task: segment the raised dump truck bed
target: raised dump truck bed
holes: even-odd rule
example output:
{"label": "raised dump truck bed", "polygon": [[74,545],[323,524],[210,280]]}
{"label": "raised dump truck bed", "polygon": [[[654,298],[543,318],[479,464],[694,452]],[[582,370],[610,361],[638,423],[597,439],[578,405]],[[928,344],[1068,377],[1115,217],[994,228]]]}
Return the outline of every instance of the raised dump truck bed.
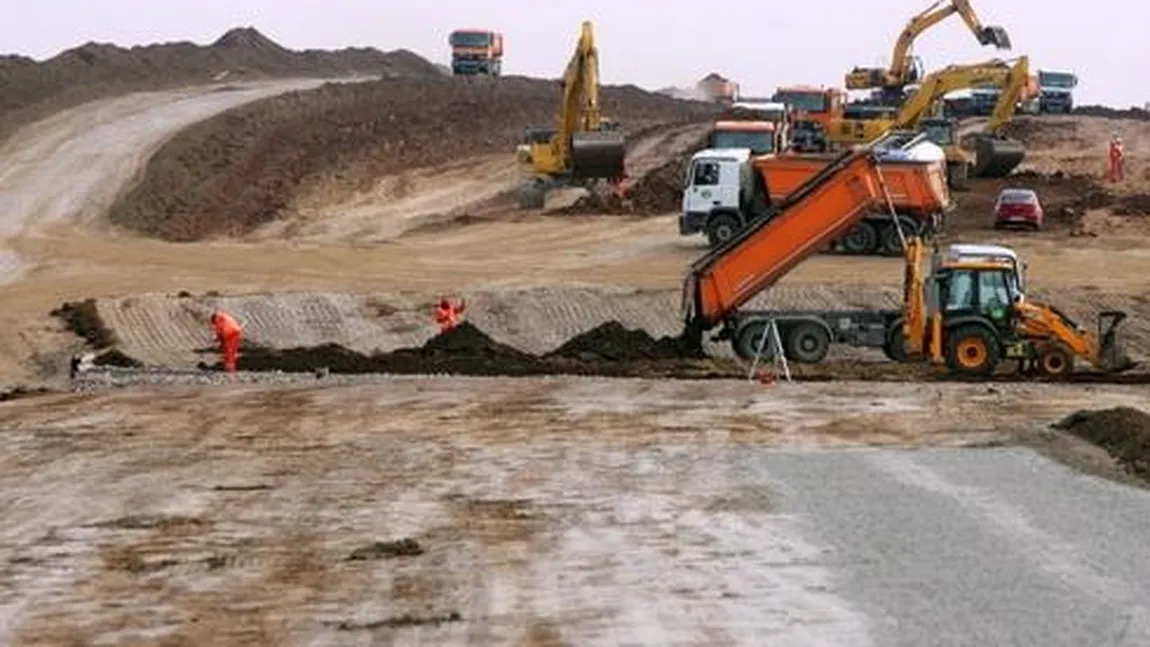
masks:
{"label": "raised dump truck bed", "polygon": [[[757,220],[770,218],[790,196],[840,157],[819,155],[754,156],[751,152],[734,149],[709,149],[696,153],[689,168],[680,221],[680,234],[706,233],[712,246],[721,245]],[[937,182],[945,185],[945,152],[925,139],[904,134],[900,135],[903,146],[895,149],[904,159],[887,159],[882,165],[881,178],[905,234],[929,238],[942,229],[944,213],[951,208],[949,199],[941,205],[919,185],[918,174],[924,162],[934,162],[940,170]],[[828,247],[852,254],[901,255],[901,241],[885,200],[847,231],[827,243]]]}
{"label": "raised dump truck bed", "polygon": [[894,133],[870,145],[838,155],[778,204],[772,216],[755,220],[691,265],[684,283],[685,332],[700,342],[705,331],[721,327],[716,339],[729,339],[738,354],[754,349],[769,317],[777,319],[785,346],[799,341],[798,332],[816,327],[839,343],[862,345],[881,345],[891,322],[899,316],[899,312],[842,311],[743,312],[739,309],[761,292],[777,283],[794,267],[841,236],[887,203],[886,173],[893,165],[903,169],[904,190],[926,209],[942,210],[950,200],[944,179],[945,168],[935,160],[915,160],[905,154],[922,140],[904,133]]}

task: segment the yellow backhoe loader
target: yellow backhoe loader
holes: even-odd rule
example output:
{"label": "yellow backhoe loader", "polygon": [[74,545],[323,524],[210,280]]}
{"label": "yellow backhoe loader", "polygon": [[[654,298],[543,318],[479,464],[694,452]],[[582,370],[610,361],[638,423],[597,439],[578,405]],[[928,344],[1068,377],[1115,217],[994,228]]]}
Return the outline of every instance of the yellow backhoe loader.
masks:
{"label": "yellow backhoe loader", "polygon": [[[1013,118],[1019,102],[1025,99],[1028,91],[1029,73],[1029,57],[1021,56],[1012,63],[997,59],[974,64],[952,65],[930,74],[892,119],[842,120],[832,123],[831,140],[841,144],[857,144],[872,140],[887,130],[919,130],[927,133],[931,140],[946,151],[948,182],[952,188],[961,188],[969,177],[1005,177],[1025,159],[1025,149],[1022,143],[1004,136],[1003,131]],[[981,86],[998,86],[1002,89],[992,117],[983,132],[973,136],[973,155],[960,147],[953,120],[932,116],[941,106],[942,98],[949,92]]]}
{"label": "yellow backhoe loader", "polygon": [[856,67],[845,76],[845,87],[849,90],[860,90],[871,89],[876,91],[876,98],[881,105],[899,106],[904,99],[904,88],[919,81],[922,75],[921,61],[913,56],[913,44],[919,35],[953,15],[958,14],[982,46],[992,45],[1001,50],[1011,50],[1011,41],[1005,29],[999,26],[983,26],[968,0],[939,0],[922,12],[911,18],[896,40],[888,68],[872,68]]}
{"label": "yellow backhoe loader", "polygon": [[951,373],[973,377],[988,377],[1005,362],[1016,361],[1023,373],[1035,373],[1047,377],[1065,377],[1073,371],[1076,358],[1085,361],[1098,370],[1109,373],[1123,372],[1136,366],[1121,348],[1117,328],[1128,316],[1122,311],[1099,312],[1096,331],[1084,329],[1055,307],[1029,298],[1025,293],[1025,272],[1015,251],[998,245],[953,244],[944,252],[936,248],[932,254],[929,275],[922,275],[927,246],[918,237],[906,239],[903,314],[888,330],[884,352],[895,361],[945,364]]}
{"label": "yellow backhoe loader", "polygon": [[615,122],[602,118],[600,111],[598,54],[592,24],[584,21],[575,51],[567,66],[562,81],[562,99],[556,128],[526,128],[523,143],[517,148],[517,157],[531,176],[521,190],[519,204],[522,209],[535,209],[544,207],[546,192],[556,186],[590,186],[602,180],[617,182],[625,176],[625,138]]}

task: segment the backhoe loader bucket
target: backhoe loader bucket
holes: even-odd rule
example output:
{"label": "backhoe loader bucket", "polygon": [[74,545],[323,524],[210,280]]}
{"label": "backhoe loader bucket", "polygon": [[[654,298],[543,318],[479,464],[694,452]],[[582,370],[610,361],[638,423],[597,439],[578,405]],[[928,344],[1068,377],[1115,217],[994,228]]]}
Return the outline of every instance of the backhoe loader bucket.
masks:
{"label": "backhoe loader bucket", "polygon": [[1118,333],[1118,327],[1127,317],[1127,313],[1120,311],[1105,311],[1098,314],[1099,348],[1099,356],[1101,367],[1104,371],[1114,373],[1122,372],[1135,367],[1136,365],[1125,352]]}
{"label": "backhoe loader bucket", "polygon": [[1020,142],[1010,138],[981,135],[974,137],[974,161],[970,173],[970,177],[983,178],[1000,178],[1005,177],[1019,165],[1025,158],[1025,146]]}
{"label": "backhoe loader bucket", "polygon": [[625,174],[625,137],[621,131],[591,131],[575,133],[572,137],[571,153],[572,175],[577,179],[613,179],[622,178]]}
{"label": "backhoe loader bucket", "polygon": [[1006,50],[1011,50],[1011,41],[1007,32],[1002,26],[984,26],[978,34],[979,43],[983,45],[994,45],[997,49]]}

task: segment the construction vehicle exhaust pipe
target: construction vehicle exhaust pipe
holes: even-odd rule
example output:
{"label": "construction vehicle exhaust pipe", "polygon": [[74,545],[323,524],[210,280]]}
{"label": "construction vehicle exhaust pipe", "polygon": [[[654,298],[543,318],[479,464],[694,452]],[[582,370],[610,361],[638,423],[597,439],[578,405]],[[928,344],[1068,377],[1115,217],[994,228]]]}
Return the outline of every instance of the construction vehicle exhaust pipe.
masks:
{"label": "construction vehicle exhaust pipe", "polygon": [[984,135],[976,135],[973,140],[974,148],[974,160],[969,175],[978,178],[1003,178],[1010,174],[1025,158],[1025,147],[1020,141],[1005,137]]}
{"label": "construction vehicle exhaust pipe", "polygon": [[1123,372],[1134,368],[1137,364],[1130,359],[1123,349],[1118,332],[1118,327],[1127,317],[1127,313],[1120,311],[1105,311],[1098,314],[1099,348],[1099,363],[1102,370],[1111,373]]}
{"label": "construction vehicle exhaust pipe", "polygon": [[616,179],[624,177],[626,147],[624,134],[617,130],[601,130],[599,131],[576,132],[572,135],[571,152],[572,175],[577,179]]}

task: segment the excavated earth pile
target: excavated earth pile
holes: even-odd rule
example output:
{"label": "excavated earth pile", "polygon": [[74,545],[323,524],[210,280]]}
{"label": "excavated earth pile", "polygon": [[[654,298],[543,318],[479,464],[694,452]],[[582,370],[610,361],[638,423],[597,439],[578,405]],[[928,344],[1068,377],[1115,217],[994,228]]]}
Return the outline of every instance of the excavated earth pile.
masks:
{"label": "excavated earth pile", "polygon": [[352,48],[335,51],[295,51],[286,49],[252,28],[239,28],[229,31],[211,45],[201,46],[186,41],[128,48],[108,44],[88,43],[41,62],[22,56],[0,56],[0,140],[20,126],[55,112],[89,101],[131,92],[209,83],[218,80],[230,81],[272,77],[336,77],[354,73],[369,75],[431,77],[444,75],[434,64],[407,50],[385,52],[368,48]]}
{"label": "excavated earth pile", "polygon": [[[398,78],[359,84],[337,84],[254,102],[186,129],[159,151],[148,166],[140,184],[111,208],[112,222],[139,233],[172,241],[189,242],[220,235],[241,235],[285,215],[298,190],[322,184],[326,191],[365,191],[382,176],[488,153],[504,153],[510,161],[527,125],[552,125],[558,108],[559,94],[556,82],[514,77],[474,82],[446,77],[427,79]],[[637,131],[656,123],[702,121],[716,110],[710,103],[680,101],[629,86],[603,88],[603,112],[619,120],[627,131]]]}
{"label": "excavated earth pile", "polygon": [[707,138],[703,137],[681,153],[676,155],[636,180],[623,197],[612,194],[592,193],[582,196],[569,206],[551,211],[560,214],[596,214],[649,216],[663,214],[680,209],[683,181],[692,156],[707,146]]}
{"label": "excavated earth pile", "polygon": [[[561,374],[618,377],[722,378],[737,375],[739,370],[727,362],[708,359],[702,352],[675,338],[656,339],[642,331],[628,329],[616,322],[609,322],[572,338],[555,350],[543,355],[530,354],[496,341],[472,324],[465,322],[453,330],[436,336],[422,346],[364,355],[336,344],[307,348],[277,349],[253,347],[240,353],[239,370],[260,372],[277,371],[300,373],[327,371],[334,374],[390,373],[397,374],[450,374],[480,376],[520,376]],[[221,370],[219,363],[211,366],[202,364],[201,368]]]}
{"label": "excavated earth pile", "polygon": [[1131,473],[1143,479],[1150,480],[1150,414],[1130,407],[1119,407],[1111,409],[1077,412],[1054,424],[1054,428],[1067,432],[1099,446],[1107,451],[1120,465]]}

